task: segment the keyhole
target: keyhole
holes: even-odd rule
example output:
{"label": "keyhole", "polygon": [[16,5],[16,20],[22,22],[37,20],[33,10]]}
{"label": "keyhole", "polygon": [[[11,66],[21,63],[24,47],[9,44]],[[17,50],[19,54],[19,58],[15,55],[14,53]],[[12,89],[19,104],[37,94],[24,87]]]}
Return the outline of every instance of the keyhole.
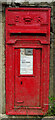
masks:
{"label": "keyhole", "polygon": [[22,86],[22,82],[21,80],[21,84]]}

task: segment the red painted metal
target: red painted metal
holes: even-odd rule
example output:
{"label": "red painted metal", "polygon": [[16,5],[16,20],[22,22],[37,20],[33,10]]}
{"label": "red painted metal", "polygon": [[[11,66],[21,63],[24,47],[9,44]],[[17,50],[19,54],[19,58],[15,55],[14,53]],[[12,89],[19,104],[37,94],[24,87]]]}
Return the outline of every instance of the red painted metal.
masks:
{"label": "red painted metal", "polygon": [[[49,65],[50,47],[50,13],[51,9],[49,8],[6,8],[6,114],[9,115],[42,115],[46,113],[48,109],[48,105],[49,87]],[[20,75],[20,48],[33,48],[33,74],[31,75]],[[22,81],[22,85],[21,83]]]}

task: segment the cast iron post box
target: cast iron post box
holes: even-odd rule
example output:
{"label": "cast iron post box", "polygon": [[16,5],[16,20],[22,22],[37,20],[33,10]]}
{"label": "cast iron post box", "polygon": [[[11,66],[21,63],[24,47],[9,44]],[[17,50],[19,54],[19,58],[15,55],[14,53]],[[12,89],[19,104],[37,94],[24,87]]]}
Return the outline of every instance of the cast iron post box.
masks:
{"label": "cast iron post box", "polygon": [[48,109],[48,105],[49,87],[49,65],[50,47],[50,8],[7,8],[6,11],[6,114],[9,115],[42,115],[46,113]]}

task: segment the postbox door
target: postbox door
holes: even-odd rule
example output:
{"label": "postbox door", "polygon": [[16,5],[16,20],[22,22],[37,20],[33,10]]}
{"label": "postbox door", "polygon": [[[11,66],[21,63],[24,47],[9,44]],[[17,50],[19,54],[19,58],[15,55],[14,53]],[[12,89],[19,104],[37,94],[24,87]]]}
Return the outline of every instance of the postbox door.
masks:
{"label": "postbox door", "polygon": [[40,81],[41,65],[41,49],[25,48],[15,48],[15,53],[14,51],[15,55],[14,54],[15,58],[14,59],[15,63],[15,91],[14,89],[15,93],[14,93],[15,95],[15,106],[29,107],[40,106]]}

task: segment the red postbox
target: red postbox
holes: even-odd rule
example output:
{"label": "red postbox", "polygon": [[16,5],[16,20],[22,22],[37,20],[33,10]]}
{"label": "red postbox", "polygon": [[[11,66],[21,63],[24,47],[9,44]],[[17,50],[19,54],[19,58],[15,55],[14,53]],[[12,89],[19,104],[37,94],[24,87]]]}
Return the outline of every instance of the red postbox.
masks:
{"label": "red postbox", "polygon": [[6,8],[6,114],[9,115],[42,115],[46,113],[48,109],[48,105],[49,87],[49,65],[50,47],[50,8]]}

